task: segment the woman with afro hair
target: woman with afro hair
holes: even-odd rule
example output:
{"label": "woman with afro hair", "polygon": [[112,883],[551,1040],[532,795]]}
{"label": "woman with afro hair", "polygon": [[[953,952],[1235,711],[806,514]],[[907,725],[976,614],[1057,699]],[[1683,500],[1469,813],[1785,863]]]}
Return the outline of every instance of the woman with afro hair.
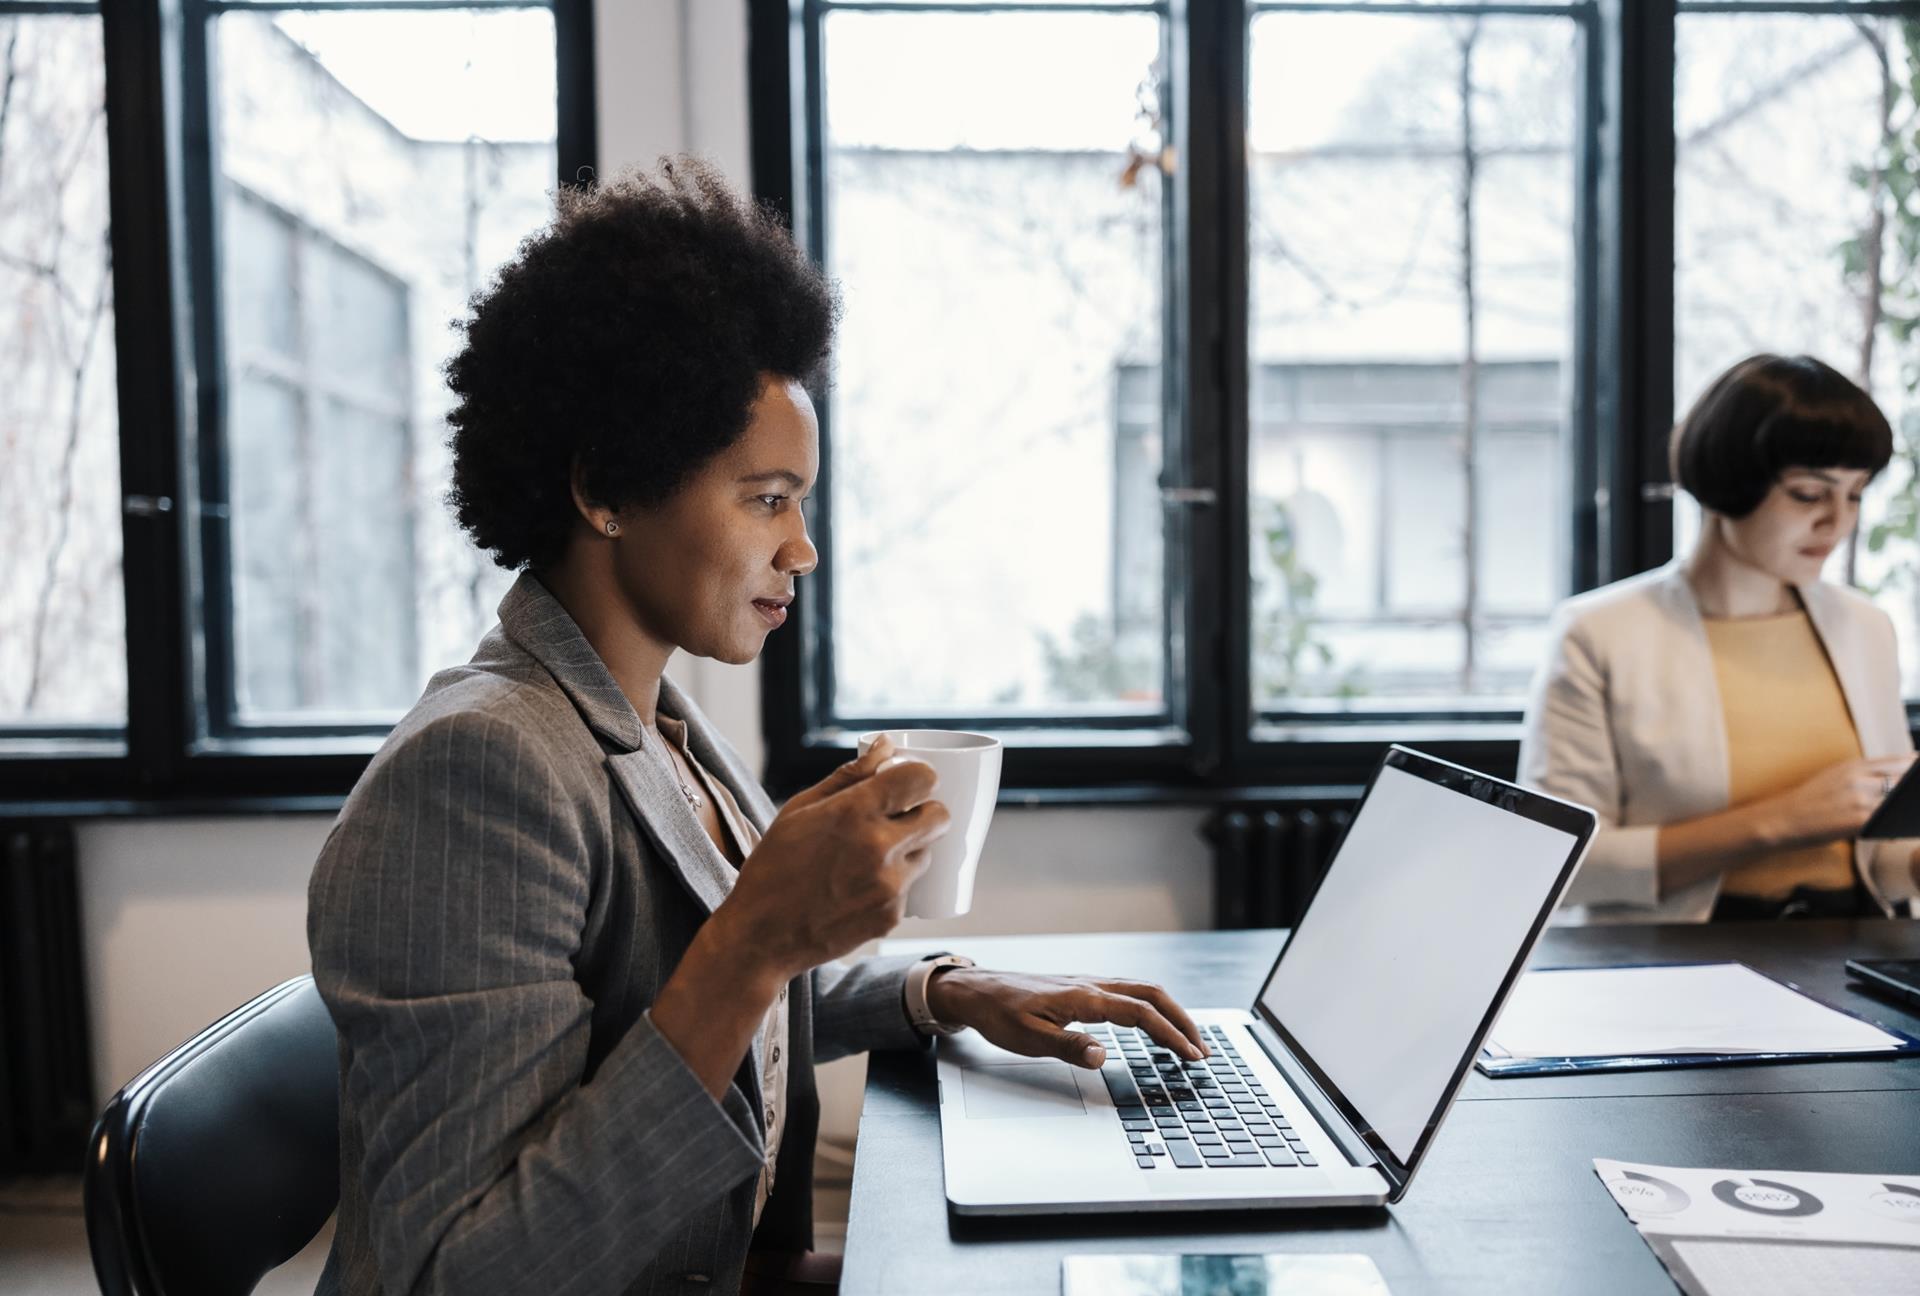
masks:
{"label": "woman with afro hair", "polygon": [[809,390],[825,369],[837,306],[833,288],[796,248],[777,218],[741,198],[706,164],[677,158],[654,170],[560,193],[552,225],[528,239],[476,301],[450,366],[454,511],[473,541],[518,576],[471,660],[438,673],[368,766],[323,848],[309,888],[313,974],[340,1034],[341,1203],[322,1293],[574,1294],[815,1290],[835,1277],[831,1258],[810,1255],[816,1061],[874,1048],[928,1048],[931,1034],[970,1027],[1008,1050],[1098,1068],[1103,1051],[1072,1022],[1130,1023],[1189,1059],[1206,1053],[1193,1021],[1158,987],[1136,981],[994,973],[957,958],[838,960],[894,927],[927,847],[948,825],[928,767],[877,747],[777,809],[724,738],[664,673],[675,650],[737,664],[753,661],[817,559],[800,507],[819,471],[818,432]]}

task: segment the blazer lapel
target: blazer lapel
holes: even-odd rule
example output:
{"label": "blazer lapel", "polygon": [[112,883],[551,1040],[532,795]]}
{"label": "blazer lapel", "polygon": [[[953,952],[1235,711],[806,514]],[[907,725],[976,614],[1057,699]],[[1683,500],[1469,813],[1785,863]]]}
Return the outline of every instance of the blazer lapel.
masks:
{"label": "blazer lapel", "polygon": [[709,914],[727,898],[732,886],[732,872],[687,803],[678,780],[670,775],[657,743],[648,738],[646,747],[629,753],[611,753],[606,761],[621,791],[652,842],[671,863],[688,890]]}
{"label": "blazer lapel", "polygon": [[[646,738],[644,748],[631,752],[610,754],[606,760],[615,780],[644,829],[698,903],[710,914],[728,897],[735,875],[689,807],[677,778],[671,774],[657,740]],[[737,1081],[764,1137],[767,1125],[762,1096],[762,1070],[757,1043],[746,1052]]]}
{"label": "blazer lapel", "polygon": [[1730,764],[1718,679],[1706,630],[1682,561],[1673,561],[1660,585],[1665,611],[1678,634],[1666,642],[1666,674],[1673,687],[1668,692],[1671,742],[1684,756],[1675,763],[1704,802],[1724,807],[1730,790]]}
{"label": "blazer lapel", "polygon": [[648,738],[636,712],[576,623],[533,573],[523,572],[503,599],[499,609],[502,630],[549,672],[608,750],[607,767],[650,840],[672,866],[691,895],[710,914],[731,890],[731,872],[689,807],[656,742]]}

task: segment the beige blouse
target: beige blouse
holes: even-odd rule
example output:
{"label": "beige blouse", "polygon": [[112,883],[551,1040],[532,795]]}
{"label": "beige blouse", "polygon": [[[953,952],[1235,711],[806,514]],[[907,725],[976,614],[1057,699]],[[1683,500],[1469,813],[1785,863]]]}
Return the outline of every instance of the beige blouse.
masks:
{"label": "beige blouse", "polygon": [[[1861,745],[1837,678],[1804,610],[1781,615],[1752,618],[1704,620],[1720,696],[1727,741],[1730,804],[1739,806],[1788,790],[1829,766],[1861,757]],[[1854,885],[1853,842],[1846,840],[1775,852],[1728,870],[1722,886],[1723,894],[1770,899],[1784,898],[1800,885],[1841,891]]]}

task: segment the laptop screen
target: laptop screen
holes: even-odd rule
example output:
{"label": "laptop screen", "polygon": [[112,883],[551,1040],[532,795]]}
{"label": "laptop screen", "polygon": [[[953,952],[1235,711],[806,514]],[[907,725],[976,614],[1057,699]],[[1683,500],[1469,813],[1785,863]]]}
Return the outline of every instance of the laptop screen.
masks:
{"label": "laptop screen", "polygon": [[1591,832],[1591,813],[1396,747],[1379,769],[1315,895],[1260,993],[1259,1002],[1362,1129],[1370,1127],[1401,1164],[1412,1163],[1489,1025],[1491,1010],[1517,969]]}

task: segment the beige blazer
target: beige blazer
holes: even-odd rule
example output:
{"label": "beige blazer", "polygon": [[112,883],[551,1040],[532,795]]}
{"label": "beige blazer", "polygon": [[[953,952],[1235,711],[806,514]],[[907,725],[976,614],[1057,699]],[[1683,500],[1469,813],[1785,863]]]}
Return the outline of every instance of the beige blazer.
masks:
{"label": "beige blazer", "polygon": [[[1567,893],[1562,921],[1706,921],[1722,885],[1719,875],[1663,896],[1656,873],[1657,827],[1721,810],[1731,802],[1725,728],[1711,652],[1693,591],[1679,561],[1568,600],[1557,610],[1550,627],[1548,656],[1531,690],[1519,760],[1521,782],[1593,808],[1601,820],[1596,839]],[[1889,618],[1860,593],[1824,581],[1798,588],[1815,630],[1831,661],[1866,757],[1897,755],[1914,750],[1903,700],[1894,630]],[[1916,842],[1856,843],[1856,863],[1876,901],[1890,913],[1903,913],[1915,889],[1906,863]]]}

